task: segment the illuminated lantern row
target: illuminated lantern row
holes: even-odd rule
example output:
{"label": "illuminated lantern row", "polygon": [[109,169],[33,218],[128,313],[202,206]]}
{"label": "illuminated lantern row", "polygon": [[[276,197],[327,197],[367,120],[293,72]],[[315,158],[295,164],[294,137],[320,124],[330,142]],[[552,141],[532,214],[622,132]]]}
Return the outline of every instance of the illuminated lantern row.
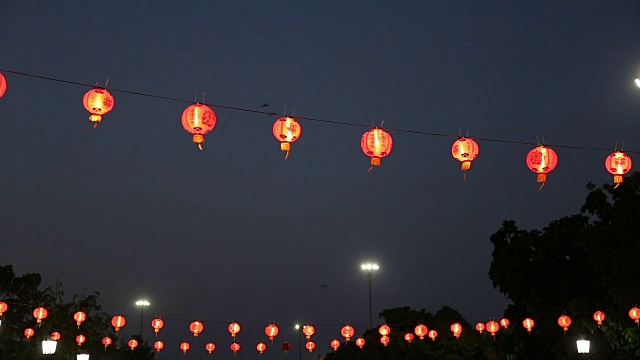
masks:
{"label": "illuminated lantern row", "polygon": [[596,322],[597,322],[598,326],[601,326],[606,317],[604,313],[602,311],[598,311],[594,313],[593,317]]}
{"label": "illuminated lantern row", "polygon": [[61,337],[60,333],[58,332],[52,332],[51,336],[51,340],[56,341],[58,341]]}
{"label": "illuminated lantern row", "polygon": [[164,348],[164,342],[159,340],[157,341],[155,341],[153,346],[156,351],[159,352]]}
{"label": "illuminated lantern row", "polygon": [[558,318],[558,325],[563,328],[563,329],[565,332],[567,331],[569,326],[571,325],[572,321],[570,317],[566,315],[563,315]]}
{"label": "illuminated lantern row", "polygon": [[640,321],[640,309],[636,307],[633,307],[629,312],[629,317],[634,320],[637,325]]}
{"label": "illuminated lantern row", "polygon": [[411,333],[406,333],[404,336],[404,340],[408,342],[409,343],[411,343],[413,341],[414,337],[415,336]]}
{"label": "illuminated lantern row", "polygon": [[76,341],[78,345],[79,346],[80,346],[86,341],[86,337],[83,335],[81,334],[76,336]]}
{"label": "illuminated lantern row", "polygon": [[79,311],[74,314],[74,320],[76,321],[78,328],[80,327],[81,323],[85,321],[86,319],[86,315],[84,312],[80,311]]}
{"label": "illuminated lantern row", "polygon": [[266,349],[266,344],[265,344],[261,342],[256,345],[256,350],[262,355]]}
{"label": "illuminated lantern row", "polygon": [[27,339],[30,339],[35,333],[35,332],[32,328],[28,328],[24,330],[24,334]]}
{"label": "illuminated lantern row", "polygon": [[230,345],[230,348],[234,353],[235,354],[239,351],[241,347],[241,345],[235,342]]}
{"label": "illuminated lantern row", "polygon": [[310,353],[311,351],[312,353],[316,346],[315,342],[311,341],[308,341],[305,345],[306,348]]}
{"label": "illuminated lantern row", "polygon": [[274,337],[278,335],[279,331],[278,327],[274,324],[269,324],[265,329],[265,333],[273,343]]}
{"label": "illuminated lantern row", "polygon": [[36,320],[37,318],[37,323],[40,325],[43,319],[45,319],[48,315],[48,311],[43,307],[37,307],[33,312],[33,316]]}
{"label": "illuminated lantern row", "polygon": [[371,158],[371,166],[368,171],[372,170],[374,166],[380,166],[382,158],[390,154],[393,146],[393,140],[390,134],[382,129],[376,127],[364,133],[361,139],[361,148],[364,153]]}
{"label": "illuminated lantern row", "polygon": [[435,341],[438,335],[437,331],[435,330],[430,330],[428,334],[429,338],[433,341]]}
{"label": "illuminated lantern row", "polygon": [[121,328],[125,326],[126,322],[126,320],[123,316],[119,315],[117,315],[113,317],[111,323],[117,334]]}
{"label": "illuminated lantern row", "polygon": [[500,325],[506,329],[510,325],[510,321],[506,318],[504,318],[500,320]]}
{"label": "illuminated lantern row", "polygon": [[454,158],[462,163],[461,169],[464,171],[464,178],[466,181],[466,173],[471,167],[472,161],[476,159],[479,153],[479,147],[477,143],[471,138],[461,137],[460,139],[456,140],[452,146],[451,152]]}
{"label": "illuminated lantern row", "polygon": [[542,183],[540,189],[543,188],[547,178],[547,174],[554,170],[558,163],[558,158],[556,152],[552,149],[543,145],[540,145],[529,152],[526,158],[526,162],[529,169],[538,174],[537,178],[537,182]]}
{"label": "illuminated lantern row", "polygon": [[198,321],[195,321],[191,323],[189,327],[190,331],[193,333],[194,337],[196,337],[204,330],[204,326],[202,322]]}
{"label": "illuminated lantern row", "polygon": [[94,125],[95,129],[101,121],[103,115],[111,111],[115,104],[114,97],[105,89],[99,88],[95,88],[85,93],[83,100],[83,104],[86,110],[90,113],[89,119]]}
{"label": "illuminated lantern row", "polygon": [[181,119],[183,127],[185,130],[193,135],[192,140],[198,145],[199,150],[203,150],[202,143],[205,141],[204,136],[212,130],[216,126],[217,120],[215,112],[207,106],[202,104],[196,103],[186,108],[183,112]]}
{"label": "illuminated lantern row", "polygon": [[157,337],[158,332],[162,329],[164,325],[164,321],[161,319],[159,318],[157,318],[152,320],[151,325],[155,332]]}
{"label": "illuminated lantern row", "polygon": [[216,348],[215,344],[211,342],[210,342],[205,345],[205,349],[207,350],[210,355]]}
{"label": "illuminated lantern row", "polygon": [[462,328],[461,324],[457,323],[455,323],[450,326],[450,329],[453,334],[456,338],[459,338],[462,332]]}
{"label": "illuminated lantern row", "polygon": [[234,322],[230,324],[229,323],[228,330],[235,341],[235,339],[237,334],[240,332],[241,328],[239,324]]}
{"label": "illuminated lantern row", "polygon": [[305,335],[308,341],[315,332],[315,328],[311,325],[306,324],[305,327],[304,325],[302,330]]}
{"label": "illuminated lantern row", "polygon": [[339,340],[335,339],[331,341],[330,345],[333,349],[335,352],[339,348],[341,344]]}
{"label": "illuminated lantern row", "polygon": [[424,338],[428,333],[428,329],[425,325],[421,324],[420,324],[416,326],[414,330],[415,335],[418,336],[420,340],[423,340]]}
{"label": "illuminated lantern row", "polygon": [[6,93],[7,85],[6,79],[2,73],[0,73],[0,98]]}
{"label": "illuminated lantern row", "polygon": [[130,347],[131,351],[135,351],[134,350],[138,345],[138,341],[134,339],[132,339],[128,341],[128,346]]}
{"label": "illuminated lantern row", "polygon": [[499,331],[500,327],[500,326],[497,321],[491,320],[486,325],[486,329],[491,335],[491,336],[495,337],[495,334]]}
{"label": "illuminated lantern row", "polygon": [[275,138],[281,142],[281,150],[286,151],[285,160],[288,158],[292,142],[296,141],[301,135],[301,126],[296,120],[289,116],[285,116],[275,121],[272,131]]}
{"label": "illuminated lantern row", "polygon": [[523,320],[523,327],[530,333],[532,330],[535,324],[534,320],[533,320],[529,318],[525,318],[527,319]]}
{"label": "illuminated lantern row", "polygon": [[180,345],[180,349],[182,350],[185,355],[190,348],[190,344],[187,342],[182,342]]}
{"label": "illuminated lantern row", "polygon": [[356,344],[361,350],[363,347],[366,343],[365,339],[363,338],[359,338],[357,339],[356,340]]}
{"label": "illuminated lantern row", "polygon": [[7,311],[8,309],[8,305],[4,302],[0,302],[0,318],[3,314],[3,313]]}
{"label": "illuminated lantern row", "polygon": [[355,333],[355,329],[352,327],[348,325],[345,325],[341,330],[341,335],[345,338],[346,342],[350,341],[351,337],[353,337]]}
{"label": "illuminated lantern row", "polygon": [[484,323],[480,322],[476,324],[475,328],[481,335],[485,328],[485,327]]}
{"label": "illuminated lantern row", "polygon": [[112,344],[112,340],[111,338],[107,336],[102,339],[102,343],[104,346],[106,352],[107,347]]}
{"label": "illuminated lantern row", "polygon": [[608,172],[614,175],[614,182],[615,186],[614,189],[618,187],[623,181],[623,175],[627,174],[631,170],[632,166],[632,161],[630,157],[622,152],[616,151],[608,156],[605,161],[605,166]]}

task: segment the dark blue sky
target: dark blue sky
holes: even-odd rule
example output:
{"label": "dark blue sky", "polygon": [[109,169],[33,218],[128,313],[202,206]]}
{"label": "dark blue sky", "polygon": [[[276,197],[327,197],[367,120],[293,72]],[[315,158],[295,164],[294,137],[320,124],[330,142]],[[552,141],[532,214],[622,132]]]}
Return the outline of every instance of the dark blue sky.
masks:
{"label": "dark blue sky", "polygon": [[[275,117],[217,109],[218,125],[206,138],[205,151],[199,152],[179,122],[186,104],[113,92],[117,105],[94,131],[81,101],[86,88],[5,73],[10,87],[0,102],[1,264],[13,264],[17,273],[41,272],[47,285],[61,279],[68,294],[100,290],[106,311],[137,315],[133,302],[142,295],[152,301],[148,313],[169,318],[203,320],[206,327],[200,341],[211,338],[219,345],[218,359],[231,358],[226,324],[231,320],[261,325],[246,325],[240,337],[245,358],[251,358],[268,322],[321,324],[316,341],[323,352],[347,321],[361,334],[368,320],[366,276],[358,269],[361,262],[374,259],[382,267],[373,280],[374,311],[405,305],[434,311],[446,304],[458,309],[472,322],[500,316],[508,301],[493,288],[487,274],[492,250],[489,237],[508,218],[525,228],[540,228],[552,220],[578,211],[586,195],[585,184],[612,181],[602,164],[608,152],[558,149],[559,163],[542,192],[523,159],[532,146],[479,142],[481,151],[465,182],[449,148],[455,139],[394,132],[395,148],[379,167],[367,175],[369,160],[358,147],[365,128],[301,121],[303,132],[286,162],[270,130]],[[547,143],[612,149],[624,142],[625,150],[638,150],[640,91],[632,81],[640,75],[640,8],[635,2],[546,1],[431,1],[215,2],[211,1],[95,2],[11,0],[0,2],[0,68],[86,83],[109,81],[109,87],[184,99],[205,93],[209,103],[255,109],[283,112],[365,125],[382,121],[387,127],[451,134],[468,131],[472,136],[527,142],[544,138]],[[188,321],[168,321],[165,336],[176,341],[189,338]],[[297,342],[296,334],[284,325],[277,339]],[[179,358],[178,343],[170,343],[162,358]],[[128,332],[137,333],[138,319],[131,317]],[[193,355],[205,352],[199,344]]]}

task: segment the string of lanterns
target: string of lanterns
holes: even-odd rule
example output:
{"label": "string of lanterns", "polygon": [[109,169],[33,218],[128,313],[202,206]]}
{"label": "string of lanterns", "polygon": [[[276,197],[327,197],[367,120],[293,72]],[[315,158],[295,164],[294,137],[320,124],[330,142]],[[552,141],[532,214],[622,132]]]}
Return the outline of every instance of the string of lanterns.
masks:
{"label": "string of lanterns", "polygon": [[[184,109],[181,118],[182,127],[192,135],[192,140],[201,151],[206,135],[216,127],[217,117],[214,111],[207,105],[196,102]],[[370,166],[368,173],[377,166],[381,166],[381,159],[389,155],[392,151],[394,142],[391,134],[380,127],[375,127],[366,131],[361,138],[361,149],[370,159]],[[537,174],[537,182],[541,183],[540,190],[544,187],[547,180],[547,175],[555,169],[558,164],[558,155],[551,146],[539,145],[527,153],[526,164],[529,169]],[[86,92],[82,101],[85,108],[89,113],[89,120],[97,127],[107,113],[113,110],[115,103],[114,98],[106,88],[95,87]],[[281,150],[286,152],[285,159],[289,157],[291,146],[301,135],[302,127],[292,116],[284,116],[277,119],[273,125],[272,131],[275,138],[279,141]],[[478,157],[480,148],[477,142],[472,138],[460,136],[453,144],[451,149],[452,157],[461,162],[465,181],[467,172],[471,167],[472,162]],[[628,155],[621,151],[616,150],[605,158],[605,169],[613,175],[613,181],[616,188],[623,182],[623,176],[632,170],[632,160]],[[4,70],[10,73],[87,86],[83,84]],[[6,79],[0,72],[0,98],[5,94],[7,87]],[[277,114],[251,110],[212,105],[223,108],[248,111],[272,115]],[[604,149],[583,148],[559,145],[554,146],[559,147],[599,150]],[[167,98],[121,90],[121,91],[139,95],[144,95],[167,99]],[[412,131],[407,132],[435,135],[445,135]],[[303,119],[330,122],[325,120],[301,117]],[[501,142],[495,139],[484,139],[484,140]],[[351,124],[332,122],[337,124],[356,125]],[[518,143],[513,141],[501,141],[511,143]]]}
{"label": "string of lanterns", "polygon": [[[501,328],[507,329],[511,324],[510,319],[502,318],[499,322],[492,319],[486,323],[480,322],[476,323],[475,330],[482,334],[485,330],[494,338]],[[414,339],[414,334],[421,340],[428,337],[435,342],[439,335],[435,329],[430,329],[424,324],[417,324],[413,331],[404,334],[402,338],[410,344]],[[233,340],[230,350],[236,353],[242,348],[236,338],[242,328],[238,322],[232,322],[226,327]],[[316,343],[310,339],[315,333],[315,328],[307,323],[301,330],[307,340],[305,347],[310,353],[316,348]],[[379,327],[380,343],[387,347],[390,342],[391,328],[385,324]],[[264,332],[272,344],[279,333],[279,327],[274,323],[270,323],[265,327]],[[110,322],[117,334],[126,324],[126,318],[121,315],[114,315]],[[341,328],[340,333],[346,343],[350,342],[356,331],[352,325],[346,325]],[[48,311],[41,306],[33,310],[33,316],[37,321],[38,326],[48,317]],[[201,321],[197,320],[190,323],[189,331],[197,338],[204,330],[205,326]],[[557,323],[566,334],[572,322],[571,316],[563,314],[557,319]],[[458,321],[450,325],[450,331],[455,338],[459,338],[463,331],[463,327]],[[151,321],[151,325],[157,337],[165,323],[161,318],[156,318]],[[628,315],[636,324],[640,323],[640,308],[634,307],[629,310]],[[600,328],[607,317],[602,311],[596,311],[593,315],[593,319]],[[78,330],[87,317],[83,311],[77,311],[72,318],[77,322]],[[535,326],[535,321],[529,317],[522,321],[522,325],[530,334]],[[165,348],[165,343],[161,340],[156,340],[153,344],[154,349],[159,352]],[[106,350],[114,341],[111,337],[105,336],[101,341]],[[179,348],[186,354],[191,348],[191,344],[185,341],[180,343]],[[133,352],[139,344],[137,340],[132,338],[126,343]],[[342,345],[341,341],[337,339],[332,339],[329,344],[335,351]],[[35,335],[35,330],[31,328],[26,328],[23,333],[28,340]],[[87,340],[84,335],[78,334],[75,339],[78,346],[82,346]],[[258,342],[255,349],[261,354],[268,348],[264,342]],[[204,349],[211,353],[216,349],[216,344],[212,342],[207,342]],[[8,305],[4,302],[0,302],[0,317],[9,309]],[[355,342],[358,347],[362,349],[366,343],[365,338],[359,337]],[[61,336],[60,332],[53,332],[50,337],[55,341],[60,340]],[[286,352],[292,347],[288,342],[282,342],[282,350]]]}

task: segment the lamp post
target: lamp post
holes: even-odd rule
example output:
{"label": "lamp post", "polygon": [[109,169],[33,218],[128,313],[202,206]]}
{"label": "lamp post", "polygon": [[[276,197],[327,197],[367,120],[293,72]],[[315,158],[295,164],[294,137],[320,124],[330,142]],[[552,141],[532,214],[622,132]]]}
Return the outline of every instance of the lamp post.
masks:
{"label": "lamp post", "polygon": [[298,345],[299,351],[299,360],[301,360],[302,348],[301,344],[302,342],[302,334],[303,326],[302,328],[299,324],[295,324],[295,328],[299,335],[299,347]]}
{"label": "lamp post", "polygon": [[150,302],[146,300],[142,299],[136,301],[136,306],[140,307],[141,312],[140,321],[140,338],[142,339],[143,322],[143,318],[144,308],[150,306]]}
{"label": "lamp post", "polygon": [[373,273],[379,269],[378,265],[374,263],[366,263],[361,265],[361,269],[367,273],[368,277],[368,288],[369,310],[369,328],[372,328],[372,300],[371,289],[372,277]]}
{"label": "lamp post", "polygon": [[583,353],[587,353],[587,355],[590,351],[590,342],[589,340],[581,339],[576,341],[577,349],[578,353],[583,354]]}
{"label": "lamp post", "polygon": [[53,340],[43,340],[42,343],[42,354],[45,355],[50,355],[55,354],[57,346],[57,342]]}

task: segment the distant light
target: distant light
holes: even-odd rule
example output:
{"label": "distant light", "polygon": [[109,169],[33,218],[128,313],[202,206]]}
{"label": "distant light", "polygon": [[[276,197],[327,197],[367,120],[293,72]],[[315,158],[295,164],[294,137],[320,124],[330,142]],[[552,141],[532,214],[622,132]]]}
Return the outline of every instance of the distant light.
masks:
{"label": "distant light", "polygon": [[43,355],[48,355],[55,354],[57,346],[57,342],[52,340],[45,340],[43,341],[42,342],[42,351]]}
{"label": "distant light", "polygon": [[89,360],[89,354],[77,354],[77,355],[76,359],[79,360]]}
{"label": "distant light", "polygon": [[577,343],[577,347],[578,353],[589,353],[590,347],[590,341],[588,340],[579,340],[575,343]]}
{"label": "distant light", "polygon": [[637,79],[636,77],[635,82],[638,87],[640,87],[640,79],[638,78]]}
{"label": "distant light", "polygon": [[295,324],[295,329],[297,329],[295,330],[300,329],[300,325],[299,324]]}
{"label": "distant light", "polygon": [[150,302],[146,300],[139,300],[135,302],[136,306],[150,306]]}
{"label": "distant light", "polygon": [[361,269],[367,271],[371,271],[378,270],[379,268],[378,264],[372,263],[361,264]]}

